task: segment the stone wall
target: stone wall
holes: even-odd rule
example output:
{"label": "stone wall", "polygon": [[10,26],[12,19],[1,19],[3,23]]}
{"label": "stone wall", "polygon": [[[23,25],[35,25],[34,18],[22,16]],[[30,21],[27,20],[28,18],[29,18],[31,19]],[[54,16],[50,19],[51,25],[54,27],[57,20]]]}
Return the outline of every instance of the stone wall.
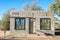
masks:
{"label": "stone wall", "polygon": [[[10,13],[10,29],[11,33],[17,34],[15,33],[24,34],[28,34],[29,32],[29,18],[35,18],[34,24],[33,27],[34,25],[33,32],[33,33],[42,34],[45,34],[43,33],[42,33],[42,32],[48,33],[54,34],[54,30],[55,32],[54,27],[54,19],[53,21],[54,17],[52,13],[48,13],[45,11],[20,11],[12,10]],[[24,30],[16,30],[14,29],[15,25],[15,17],[22,17],[26,18],[26,22],[25,25],[26,29]],[[40,18],[51,18],[51,30],[44,30],[40,30]],[[37,31],[38,29],[39,31]],[[42,31],[41,33],[40,31],[41,31]]]}
{"label": "stone wall", "polygon": [[29,18],[26,18],[25,26],[25,30],[15,30],[15,18],[10,18],[10,32],[14,34],[18,34],[16,33],[21,34],[28,34],[29,32]]}

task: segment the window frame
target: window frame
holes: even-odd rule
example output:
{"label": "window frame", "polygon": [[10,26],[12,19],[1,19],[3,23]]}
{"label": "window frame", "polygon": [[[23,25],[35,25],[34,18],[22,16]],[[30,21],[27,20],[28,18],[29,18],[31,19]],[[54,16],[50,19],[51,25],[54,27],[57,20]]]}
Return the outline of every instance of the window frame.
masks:
{"label": "window frame", "polygon": [[[51,30],[51,18],[40,18],[40,30]],[[44,19],[49,19],[50,20],[50,24],[49,29],[45,28],[47,29],[41,29],[42,25],[41,27],[41,20],[43,20]]]}
{"label": "window frame", "polygon": [[[15,19],[15,28],[13,29],[18,30],[25,30],[25,24],[26,20],[25,22],[26,19],[22,17],[21,18],[17,17]],[[24,29],[20,28],[22,29],[16,29],[16,19],[24,19]]]}

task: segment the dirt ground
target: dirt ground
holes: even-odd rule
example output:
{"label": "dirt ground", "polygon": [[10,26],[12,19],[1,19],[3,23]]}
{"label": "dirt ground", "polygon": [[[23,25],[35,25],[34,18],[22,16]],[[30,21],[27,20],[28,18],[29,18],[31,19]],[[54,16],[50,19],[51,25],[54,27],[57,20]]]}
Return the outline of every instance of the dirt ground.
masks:
{"label": "dirt ground", "polygon": [[[19,38],[6,38],[5,40],[60,40],[60,37],[58,36],[53,37],[51,36],[48,36],[44,37],[31,37],[23,38],[25,37]],[[0,40],[4,40],[4,39],[0,39]]]}
{"label": "dirt ground", "polygon": [[[0,31],[0,40],[5,40],[3,39],[8,40],[60,40],[60,36],[40,36],[34,37],[36,36],[31,35],[27,37],[11,37],[7,36],[9,33],[10,35],[10,31],[7,31],[6,35],[6,39],[5,37],[4,39],[4,31]],[[31,37],[30,38],[30,36],[31,36]]]}

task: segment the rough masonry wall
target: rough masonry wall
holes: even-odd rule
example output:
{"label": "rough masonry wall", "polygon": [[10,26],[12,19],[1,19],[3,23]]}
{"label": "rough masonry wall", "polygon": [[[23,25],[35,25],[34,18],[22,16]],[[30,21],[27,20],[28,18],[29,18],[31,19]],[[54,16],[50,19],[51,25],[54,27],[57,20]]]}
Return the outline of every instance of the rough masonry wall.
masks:
{"label": "rough masonry wall", "polygon": [[[54,23],[53,18],[55,17],[46,16],[42,16],[39,18],[36,18],[36,33],[41,35],[45,33],[47,33],[54,34],[55,30],[54,29]],[[40,30],[40,18],[47,18],[51,18],[51,30]]]}
{"label": "rough masonry wall", "polygon": [[28,34],[29,32],[29,18],[26,18],[25,29],[26,30],[15,30],[15,18],[10,18],[10,32],[14,34],[18,34],[16,33],[21,34]]}
{"label": "rough masonry wall", "polygon": [[[14,18],[10,18],[10,31],[13,33],[26,34],[30,33],[29,32],[29,17],[34,18],[36,18],[35,22],[34,20],[35,24],[34,27],[35,25],[33,32],[34,30],[34,34],[36,32],[38,34],[43,34],[45,33],[41,33],[44,32],[54,34],[54,19],[53,21],[54,18],[52,13],[47,13],[43,11],[11,11],[10,13],[10,17],[14,17]],[[26,29],[24,30],[16,30],[14,29],[15,25],[14,27],[15,24],[15,17],[25,17],[26,19],[26,24],[25,22],[26,26],[25,24]],[[51,30],[44,30],[40,30],[40,18],[51,18]],[[17,12],[15,13],[11,14],[13,13],[11,12]],[[42,31],[43,32],[39,32],[41,31]],[[38,29],[39,31],[37,31]]]}

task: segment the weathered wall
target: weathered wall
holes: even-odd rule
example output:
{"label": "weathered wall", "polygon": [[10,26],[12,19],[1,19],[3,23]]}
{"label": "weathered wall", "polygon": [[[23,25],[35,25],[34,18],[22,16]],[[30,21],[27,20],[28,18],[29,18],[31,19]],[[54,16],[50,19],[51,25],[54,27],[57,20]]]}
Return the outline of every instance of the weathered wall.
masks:
{"label": "weathered wall", "polygon": [[[35,25],[36,29],[35,27],[36,30],[35,30],[37,34],[43,34],[46,33],[55,34],[54,25],[54,17],[53,13],[49,13],[43,12],[35,12],[34,14],[34,18],[36,18],[35,22],[36,26]],[[51,18],[51,30],[40,30],[40,18]],[[43,33],[43,32],[44,32],[45,33]]]}
{"label": "weathered wall", "polygon": [[[54,17],[52,13],[48,13],[44,11],[16,11],[14,10],[10,12],[10,16],[11,18],[10,18],[10,31],[11,31],[11,33],[28,34],[29,33],[29,18],[35,18],[34,24],[33,27],[35,28],[33,29],[33,33],[37,33],[37,34],[44,34],[44,33],[42,33],[42,32],[45,32],[45,33],[51,33],[51,34],[54,34]],[[26,24],[25,27],[27,28],[25,30],[16,30],[14,29],[15,26],[14,25],[15,25],[15,17],[25,17],[26,18]],[[51,18],[51,30],[40,30],[40,18]],[[15,13],[12,13],[12,12],[15,12]],[[42,31],[42,32],[39,31]],[[16,13],[17,13],[17,14]],[[38,31],[37,31],[38,30]]]}
{"label": "weathered wall", "polygon": [[[54,30],[55,32],[54,27],[54,20],[53,22],[54,17],[44,16],[45,17],[42,16],[39,18],[36,18],[36,33],[38,34],[42,34],[47,33],[54,34]],[[51,30],[40,30],[40,18],[47,18],[51,18]]]}
{"label": "weathered wall", "polygon": [[29,18],[26,18],[25,29],[26,30],[15,30],[14,26],[15,28],[15,18],[10,18],[10,32],[14,34],[18,33],[19,34],[28,34],[29,32]]}

